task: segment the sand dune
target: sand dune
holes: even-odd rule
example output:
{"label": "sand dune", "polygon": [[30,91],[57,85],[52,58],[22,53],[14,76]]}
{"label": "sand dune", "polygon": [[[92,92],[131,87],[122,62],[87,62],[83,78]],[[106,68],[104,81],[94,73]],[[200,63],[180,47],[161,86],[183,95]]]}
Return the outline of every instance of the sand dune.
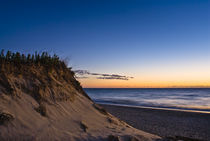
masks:
{"label": "sand dune", "polygon": [[20,69],[13,67],[12,71],[7,71],[1,70],[0,85],[0,141],[9,140],[46,140],[89,141],[101,141],[106,140],[113,141],[117,140],[124,141],[146,141],[161,140],[158,136],[138,130],[118,119],[93,102],[85,93],[74,77],[73,73],[68,69],[63,69],[47,71],[45,67],[41,66],[24,66]]}

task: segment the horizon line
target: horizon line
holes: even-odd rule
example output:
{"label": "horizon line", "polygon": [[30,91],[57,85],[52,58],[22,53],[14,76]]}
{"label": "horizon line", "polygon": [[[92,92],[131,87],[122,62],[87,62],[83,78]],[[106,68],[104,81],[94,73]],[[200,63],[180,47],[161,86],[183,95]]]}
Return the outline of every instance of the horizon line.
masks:
{"label": "horizon line", "polygon": [[206,89],[210,89],[210,87],[82,87],[85,88],[91,88],[95,89],[93,88],[98,89],[96,88],[101,89],[99,88],[103,89],[101,88],[107,89],[111,88],[118,89],[122,89],[120,88],[127,89],[168,89],[166,88],[171,89],[181,89],[185,88],[185,89],[189,88],[190,90],[190,88],[203,89],[201,88]]}

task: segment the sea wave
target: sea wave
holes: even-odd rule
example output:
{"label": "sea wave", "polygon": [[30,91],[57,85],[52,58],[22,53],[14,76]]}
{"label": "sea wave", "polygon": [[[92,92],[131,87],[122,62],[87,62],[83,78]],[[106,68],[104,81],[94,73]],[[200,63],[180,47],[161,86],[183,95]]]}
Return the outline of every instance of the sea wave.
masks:
{"label": "sea wave", "polygon": [[85,89],[85,90],[92,99],[97,103],[102,104],[106,104],[126,106],[135,106],[159,108],[163,108],[181,110],[197,111],[204,112],[210,112],[210,89],[94,89],[90,88],[92,89]]}

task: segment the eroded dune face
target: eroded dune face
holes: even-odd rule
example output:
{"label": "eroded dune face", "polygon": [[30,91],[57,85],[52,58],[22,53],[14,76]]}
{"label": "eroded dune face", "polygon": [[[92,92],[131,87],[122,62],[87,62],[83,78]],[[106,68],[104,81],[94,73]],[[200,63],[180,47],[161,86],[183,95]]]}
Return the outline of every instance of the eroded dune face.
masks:
{"label": "eroded dune face", "polygon": [[101,141],[105,140],[110,141],[144,141],[159,140],[159,137],[136,129],[121,121],[105,111],[103,108],[96,104],[88,97],[74,77],[74,73],[67,68],[49,69],[43,66],[24,65],[18,68],[16,67],[10,66],[9,70],[5,69],[1,69],[0,76],[0,140],[47,140],[90,141]]}

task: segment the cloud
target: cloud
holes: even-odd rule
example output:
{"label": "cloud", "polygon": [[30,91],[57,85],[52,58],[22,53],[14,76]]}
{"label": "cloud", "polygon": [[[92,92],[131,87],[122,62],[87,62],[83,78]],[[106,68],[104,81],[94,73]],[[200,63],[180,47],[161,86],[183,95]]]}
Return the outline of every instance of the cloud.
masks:
{"label": "cloud", "polygon": [[83,75],[89,74],[90,73],[86,70],[73,70],[76,74]]}
{"label": "cloud", "polygon": [[129,80],[135,78],[133,77],[127,76],[115,74],[111,74],[97,73],[92,73],[86,70],[74,70],[74,71],[76,74],[77,78],[81,79],[84,78],[89,78],[91,76],[96,76],[96,79],[108,79],[123,80]]}

